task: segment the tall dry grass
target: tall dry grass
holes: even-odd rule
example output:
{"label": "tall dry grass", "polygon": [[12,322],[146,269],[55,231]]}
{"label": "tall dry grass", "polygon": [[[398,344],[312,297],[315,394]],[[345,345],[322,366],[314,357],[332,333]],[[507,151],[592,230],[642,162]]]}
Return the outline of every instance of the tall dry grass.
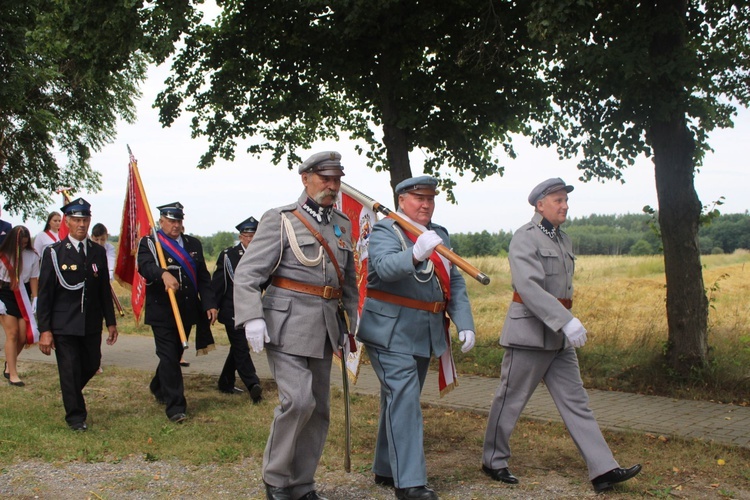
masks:
{"label": "tall dry grass", "polygon": [[[704,283],[709,300],[709,341],[711,362],[705,369],[695,372],[691,380],[679,380],[665,364],[662,357],[668,337],[666,310],[666,291],[663,258],[659,256],[580,256],[576,262],[575,287],[573,312],[589,330],[587,345],[578,351],[584,377],[589,386],[745,403],[750,401],[750,342],[750,269],[750,252],[737,252],[729,255],[711,255],[703,257]],[[491,284],[483,286],[471,278],[466,278],[477,330],[477,348],[465,356],[455,349],[460,372],[498,376],[502,352],[497,343],[512,293],[509,265],[505,257],[484,257],[471,260],[473,264],[491,277]]]}

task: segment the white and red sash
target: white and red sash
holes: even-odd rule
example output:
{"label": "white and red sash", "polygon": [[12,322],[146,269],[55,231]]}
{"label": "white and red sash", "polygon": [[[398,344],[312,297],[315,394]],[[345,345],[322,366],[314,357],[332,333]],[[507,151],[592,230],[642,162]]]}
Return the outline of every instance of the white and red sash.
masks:
{"label": "white and red sash", "polygon": [[47,230],[43,232],[51,239],[53,243],[56,242],[60,241],[58,234],[54,233],[50,230]]}
{"label": "white and red sash", "polygon": [[[30,345],[38,342],[40,335],[36,321],[32,311],[31,303],[25,285],[19,281],[17,288],[13,290],[16,300],[22,315],[26,323],[26,344]],[[9,276],[13,274],[15,270],[5,255],[0,254],[0,260],[7,269]]]}
{"label": "white and red sash", "polygon": [[[458,386],[456,366],[452,354],[450,331],[449,332],[450,320],[444,311],[444,320],[446,344],[446,349],[439,359],[439,389],[441,397],[451,391]],[[450,262],[438,253],[433,251],[429,258],[434,267],[434,271],[441,286],[446,304],[447,305],[450,299]],[[428,229],[405,216],[405,214],[399,213],[400,216],[409,220],[422,230],[426,231]],[[416,242],[417,237],[405,231],[404,231],[407,236],[412,242]]]}

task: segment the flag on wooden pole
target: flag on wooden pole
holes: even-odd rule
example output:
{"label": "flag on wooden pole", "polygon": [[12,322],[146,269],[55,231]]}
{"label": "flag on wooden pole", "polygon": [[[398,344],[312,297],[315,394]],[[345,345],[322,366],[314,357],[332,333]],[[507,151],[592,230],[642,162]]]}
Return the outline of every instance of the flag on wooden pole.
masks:
{"label": "flag on wooden pole", "polygon": [[128,169],[128,176],[116,263],[114,272],[115,278],[121,285],[131,290],[131,302],[136,321],[138,323],[145,301],[146,287],[145,279],[138,273],[136,261],[138,245],[141,237],[149,235],[151,231],[148,209],[144,204],[139,184],[136,179],[134,169],[138,164],[131,151]]}
{"label": "flag on wooden pole", "polygon": [[[375,212],[347,194],[340,192],[336,207],[347,215],[352,225],[352,244],[354,251],[357,287],[359,292],[358,313],[358,324],[366,294],[367,278],[368,244],[373,225],[377,222],[377,216]],[[360,342],[356,342],[356,349],[347,351],[346,365],[349,377],[356,384],[363,347]]]}

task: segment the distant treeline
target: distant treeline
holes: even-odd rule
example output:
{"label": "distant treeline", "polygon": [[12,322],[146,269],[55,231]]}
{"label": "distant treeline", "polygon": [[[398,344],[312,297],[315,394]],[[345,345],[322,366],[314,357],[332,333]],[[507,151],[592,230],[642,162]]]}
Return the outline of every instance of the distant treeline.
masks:
{"label": "distant treeline", "polygon": [[[577,255],[647,255],[661,253],[661,243],[658,224],[654,218],[647,214],[627,214],[625,215],[594,215],[571,219],[563,225],[563,230],[570,236]],[[750,214],[732,214],[718,215],[699,229],[700,250],[703,254],[720,253],[730,253],[738,249],[750,249]],[[501,230],[495,234],[485,230],[478,233],[455,233],[451,235],[451,242],[454,252],[466,257],[503,255],[507,253],[512,233]]]}
{"label": "distant treeline", "polygon": [[[661,253],[661,242],[658,232],[658,223],[649,214],[627,214],[625,215],[594,215],[571,219],[563,225],[563,230],[571,237],[576,255],[648,255]],[[718,215],[699,229],[700,248],[703,254],[720,253],[731,253],[738,249],[750,249],[750,214],[746,212],[742,214],[730,214]],[[451,243],[454,251],[465,257],[506,255],[513,232],[501,231],[492,234],[486,230],[478,233],[455,233],[451,235]],[[209,236],[196,236],[201,240],[207,260],[215,260],[221,250],[237,243],[237,233],[222,231]],[[109,239],[116,243],[119,236],[114,236]]]}

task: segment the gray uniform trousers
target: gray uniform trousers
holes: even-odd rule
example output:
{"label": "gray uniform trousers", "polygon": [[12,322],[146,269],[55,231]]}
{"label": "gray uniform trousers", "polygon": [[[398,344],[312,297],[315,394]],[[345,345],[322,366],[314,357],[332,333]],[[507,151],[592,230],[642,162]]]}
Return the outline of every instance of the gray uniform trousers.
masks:
{"label": "gray uniform trousers", "polygon": [[[269,367],[278,387],[280,404],[275,408],[273,422],[263,457],[263,477],[266,483],[280,487],[290,487],[290,492],[293,498],[299,498],[314,489],[314,474],[323,450],[329,425],[329,399],[332,350],[329,346],[323,359],[293,355],[272,349],[267,349],[267,356]],[[298,451],[305,450],[304,454]]]}
{"label": "gray uniform trousers", "polygon": [[427,481],[426,464],[423,443],[423,420],[420,403],[420,397],[430,363],[430,358],[394,352],[369,345],[367,350],[370,361],[381,385],[379,426],[372,469],[375,474],[394,478],[397,488],[406,488],[425,485]]}
{"label": "gray uniform trousers", "polygon": [[619,466],[612,454],[589,407],[589,399],[582,382],[575,349],[569,346],[556,351],[523,349],[506,347],[502,365],[502,378],[491,407],[483,450],[483,464],[493,469],[506,468],[511,454],[509,440],[515,425],[532,394],[543,379],[566,426],[588,467],[590,480]]}

